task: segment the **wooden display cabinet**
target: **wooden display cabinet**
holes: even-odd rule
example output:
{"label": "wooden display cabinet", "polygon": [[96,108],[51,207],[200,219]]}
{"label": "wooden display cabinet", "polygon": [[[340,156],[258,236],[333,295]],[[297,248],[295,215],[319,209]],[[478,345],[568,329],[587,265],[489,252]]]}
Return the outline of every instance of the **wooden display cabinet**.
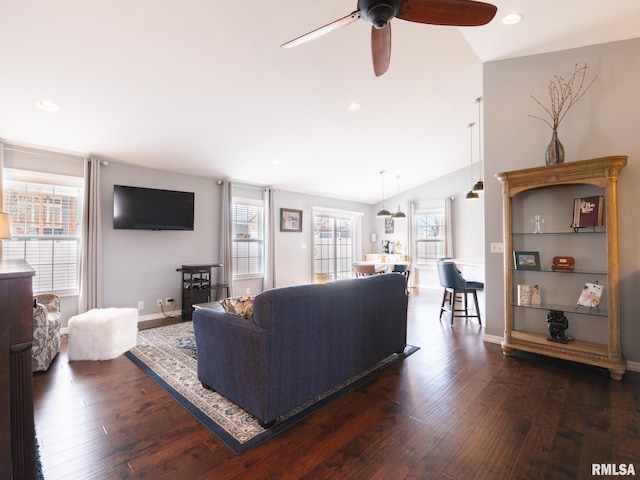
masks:
{"label": "wooden display cabinet", "polygon": [[[609,369],[612,379],[621,380],[627,367],[621,351],[619,284],[618,208],[617,178],[627,162],[627,156],[607,157],[500,173],[495,175],[502,184],[503,206],[505,300],[505,330],[502,345],[503,353],[508,356],[512,350],[522,350]],[[603,224],[573,230],[574,199],[600,195],[604,198]],[[569,323],[566,333],[570,340],[566,344],[549,340],[547,329],[547,313],[552,310],[563,312]],[[597,308],[577,306],[577,300],[585,283],[597,283],[604,286],[604,294]],[[528,306],[518,305],[517,293],[518,285],[537,284],[541,291],[541,304]],[[529,269],[515,268],[514,251],[536,253],[539,257],[539,268]],[[552,259],[557,256],[575,257],[575,266],[573,270],[552,269]]]}

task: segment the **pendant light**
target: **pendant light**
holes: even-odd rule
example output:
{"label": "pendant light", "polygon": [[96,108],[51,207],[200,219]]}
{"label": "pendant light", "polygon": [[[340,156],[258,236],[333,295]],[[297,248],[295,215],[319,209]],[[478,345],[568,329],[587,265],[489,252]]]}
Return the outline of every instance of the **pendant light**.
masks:
{"label": "pendant light", "polygon": [[[475,123],[468,124],[470,132],[470,164],[471,178],[471,182],[473,182],[473,128]],[[479,199],[478,194],[472,190],[467,193],[465,198],[468,200],[475,200]]]}
{"label": "pendant light", "polygon": [[382,206],[381,210],[377,212],[376,216],[379,218],[390,218],[392,215],[390,211],[389,211],[385,208],[384,191],[384,176],[385,170],[382,170],[380,173],[382,181]]}
{"label": "pendant light", "polygon": [[484,97],[479,97],[475,100],[478,105],[478,147],[479,155],[478,153],[479,165],[479,180],[475,184],[472,189],[473,192],[478,193],[483,192],[484,188],[484,184],[482,178],[482,148],[481,143],[482,139],[481,122],[481,103]]}
{"label": "pendant light", "polygon": [[[398,210],[394,213],[392,214],[392,218],[397,219],[406,219],[406,215],[401,209],[400,203],[398,203]],[[399,175],[395,178],[397,179],[398,191],[398,196],[400,193],[400,175]]]}

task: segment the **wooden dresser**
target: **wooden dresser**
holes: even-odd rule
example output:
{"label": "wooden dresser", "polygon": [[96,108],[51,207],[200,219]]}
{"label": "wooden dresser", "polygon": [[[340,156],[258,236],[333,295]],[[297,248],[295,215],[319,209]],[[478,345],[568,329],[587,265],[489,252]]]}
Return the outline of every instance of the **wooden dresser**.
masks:
{"label": "wooden dresser", "polygon": [[31,358],[31,350],[33,335],[32,278],[36,273],[27,262],[18,260],[0,261],[0,461],[2,478],[26,480],[35,479],[35,437]]}

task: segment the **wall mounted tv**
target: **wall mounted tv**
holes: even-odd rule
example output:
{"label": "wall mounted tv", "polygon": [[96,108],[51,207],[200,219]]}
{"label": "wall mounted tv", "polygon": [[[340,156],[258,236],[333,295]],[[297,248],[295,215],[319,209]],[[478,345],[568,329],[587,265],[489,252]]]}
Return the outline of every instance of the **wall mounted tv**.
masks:
{"label": "wall mounted tv", "polygon": [[194,193],[119,185],[114,185],[113,214],[113,229],[167,230],[194,230]]}

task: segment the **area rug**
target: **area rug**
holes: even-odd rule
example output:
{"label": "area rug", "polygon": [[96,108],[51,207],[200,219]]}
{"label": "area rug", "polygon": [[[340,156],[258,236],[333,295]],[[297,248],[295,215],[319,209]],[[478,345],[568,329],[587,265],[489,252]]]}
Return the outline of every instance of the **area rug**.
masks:
{"label": "area rug", "polygon": [[386,368],[414,353],[420,348],[408,345],[403,353],[392,355],[368,370],[326,392],[299,408],[278,419],[277,423],[268,429],[263,428],[254,417],[218,393],[203,388],[197,377],[197,355],[192,322],[182,322],[178,324],[138,331],[137,345],[125,355],[154,380],[197,419],[236,454],[241,454],[283,431],[316,411],[327,403],[367,382]]}

